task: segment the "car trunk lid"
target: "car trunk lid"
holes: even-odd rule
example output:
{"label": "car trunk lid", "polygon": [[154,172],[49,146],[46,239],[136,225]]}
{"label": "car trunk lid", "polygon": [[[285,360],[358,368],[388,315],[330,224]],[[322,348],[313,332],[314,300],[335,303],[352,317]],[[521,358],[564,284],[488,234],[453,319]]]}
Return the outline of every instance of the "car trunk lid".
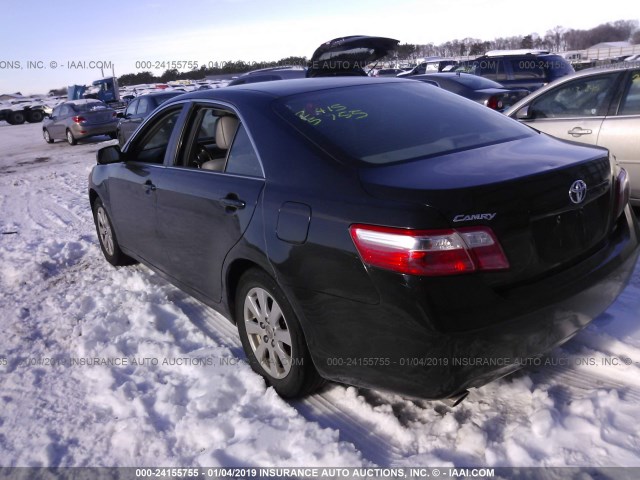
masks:
{"label": "car trunk lid", "polygon": [[398,46],[399,41],[392,38],[364,36],[358,35],[338,38],[329,41],[318,47],[311,58],[309,67],[307,71],[307,77],[343,75],[366,75],[364,68],[367,64],[374,62],[387,55]]}
{"label": "car trunk lid", "polygon": [[[605,150],[578,146],[542,135],[420,160],[385,166],[362,168],[359,174],[364,187],[373,196],[425,204],[437,209],[453,228],[481,225],[490,227],[496,235],[509,261],[510,269],[504,272],[485,274],[490,284],[505,285],[523,282],[574,264],[597,249],[605,242],[612,225],[613,198],[610,160]],[[586,191],[580,191],[581,181],[586,185]],[[415,228],[429,228],[429,225],[415,225]]]}

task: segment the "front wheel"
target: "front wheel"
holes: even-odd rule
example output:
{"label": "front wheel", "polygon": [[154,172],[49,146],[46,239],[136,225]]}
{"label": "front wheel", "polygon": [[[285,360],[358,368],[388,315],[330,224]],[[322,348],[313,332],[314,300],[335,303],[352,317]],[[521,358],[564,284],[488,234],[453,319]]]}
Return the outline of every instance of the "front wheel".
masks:
{"label": "front wheel", "polygon": [[43,129],[43,136],[44,140],[48,143],[54,143],[54,139],[51,137],[49,132],[47,129]]}
{"label": "front wheel", "polygon": [[24,113],[21,111],[16,111],[9,114],[8,119],[7,121],[12,125],[19,125],[24,123],[26,119]]}
{"label": "front wheel", "polygon": [[101,200],[98,197],[94,202],[92,207],[95,225],[98,236],[101,249],[107,261],[115,266],[129,265],[135,262],[132,259],[122,252],[118,244],[117,238],[108,214]]}
{"label": "front wheel", "polygon": [[268,384],[272,385],[279,395],[286,398],[298,397],[311,393],[322,385],[323,381],[313,365],[300,324],[292,308],[280,288],[272,278],[263,271],[255,269],[247,272],[242,276],[237,291],[235,311],[237,324],[243,347],[252,369],[264,377]]}

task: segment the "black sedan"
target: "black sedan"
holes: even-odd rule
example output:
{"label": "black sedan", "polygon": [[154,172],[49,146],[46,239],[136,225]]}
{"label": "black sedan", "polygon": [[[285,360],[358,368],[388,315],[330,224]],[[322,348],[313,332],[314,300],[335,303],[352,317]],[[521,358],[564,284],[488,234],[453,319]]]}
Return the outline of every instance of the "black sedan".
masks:
{"label": "black sedan", "polygon": [[519,101],[528,95],[529,91],[525,89],[506,89],[500,84],[492,80],[470,74],[458,72],[454,73],[447,72],[411,76],[406,78],[426,82],[475,101],[495,110],[503,111]]}
{"label": "black sedan", "polygon": [[124,112],[117,115],[120,119],[117,126],[117,136],[120,146],[123,146],[131,135],[144,119],[148,116],[161,104],[169,99],[184,93],[183,91],[171,91],[169,92],[162,92],[145,94],[135,98],[130,102]]}
{"label": "black sedan", "polygon": [[604,149],[566,143],[546,136],[473,102],[413,80],[348,77],[267,82],[188,94],[168,101],[147,118],[122,150],[117,146],[102,148],[90,176],[89,197],[103,254],[115,266],[139,260],[236,323],[249,362],[279,394],[289,397],[311,392],[326,379],[426,398],[456,397],[522,366],[521,360],[536,356],[566,341],[608,307],[625,286],[638,254],[638,226],[629,208],[626,175]]}

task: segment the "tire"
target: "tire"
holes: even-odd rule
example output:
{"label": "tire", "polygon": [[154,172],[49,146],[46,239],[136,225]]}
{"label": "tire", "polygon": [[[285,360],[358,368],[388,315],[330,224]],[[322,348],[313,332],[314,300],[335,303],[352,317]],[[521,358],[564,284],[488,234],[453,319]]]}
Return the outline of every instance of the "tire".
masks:
{"label": "tire", "polygon": [[66,132],[66,138],[69,145],[77,145],[77,139],[76,139],[71,131],[67,129]]}
{"label": "tire", "polygon": [[44,115],[42,111],[38,110],[31,110],[30,112],[29,110],[27,117],[27,121],[30,123],[37,123],[42,121],[44,117]]}
{"label": "tire", "polygon": [[17,111],[10,113],[8,117],[8,123],[12,124],[13,125],[19,125],[24,123],[26,119],[25,116],[24,112],[20,111]]}
{"label": "tire", "polygon": [[43,137],[46,142],[50,144],[54,143],[54,139],[52,138],[51,138],[50,134],[47,129],[43,129]]}
{"label": "tire", "polygon": [[118,244],[117,238],[109,216],[100,198],[96,198],[92,206],[94,221],[101,249],[107,261],[114,266],[121,266],[133,264],[135,261],[122,252]]}
{"label": "tire", "polygon": [[237,291],[235,310],[238,329],[245,353],[253,370],[265,378],[268,384],[272,386],[281,397],[290,398],[304,396],[318,389],[324,382],[317,372],[312,362],[300,324],[292,308],[280,288],[272,278],[262,270],[254,269],[248,271],[241,277]]}

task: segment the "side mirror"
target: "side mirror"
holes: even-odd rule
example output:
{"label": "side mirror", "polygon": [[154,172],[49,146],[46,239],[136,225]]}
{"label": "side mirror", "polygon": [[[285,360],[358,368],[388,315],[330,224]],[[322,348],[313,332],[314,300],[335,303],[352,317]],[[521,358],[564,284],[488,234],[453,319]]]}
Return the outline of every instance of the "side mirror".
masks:
{"label": "side mirror", "polygon": [[516,119],[521,120],[528,120],[532,119],[531,115],[530,114],[530,107],[531,106],[527,105],[518,110],[515,115]]}
{"label": "side mirror", "polygon": [[100,149],[97,153],[97,163],[102,165],[122,162],[124,160],[123,155],[118,145],[112,145]]}

